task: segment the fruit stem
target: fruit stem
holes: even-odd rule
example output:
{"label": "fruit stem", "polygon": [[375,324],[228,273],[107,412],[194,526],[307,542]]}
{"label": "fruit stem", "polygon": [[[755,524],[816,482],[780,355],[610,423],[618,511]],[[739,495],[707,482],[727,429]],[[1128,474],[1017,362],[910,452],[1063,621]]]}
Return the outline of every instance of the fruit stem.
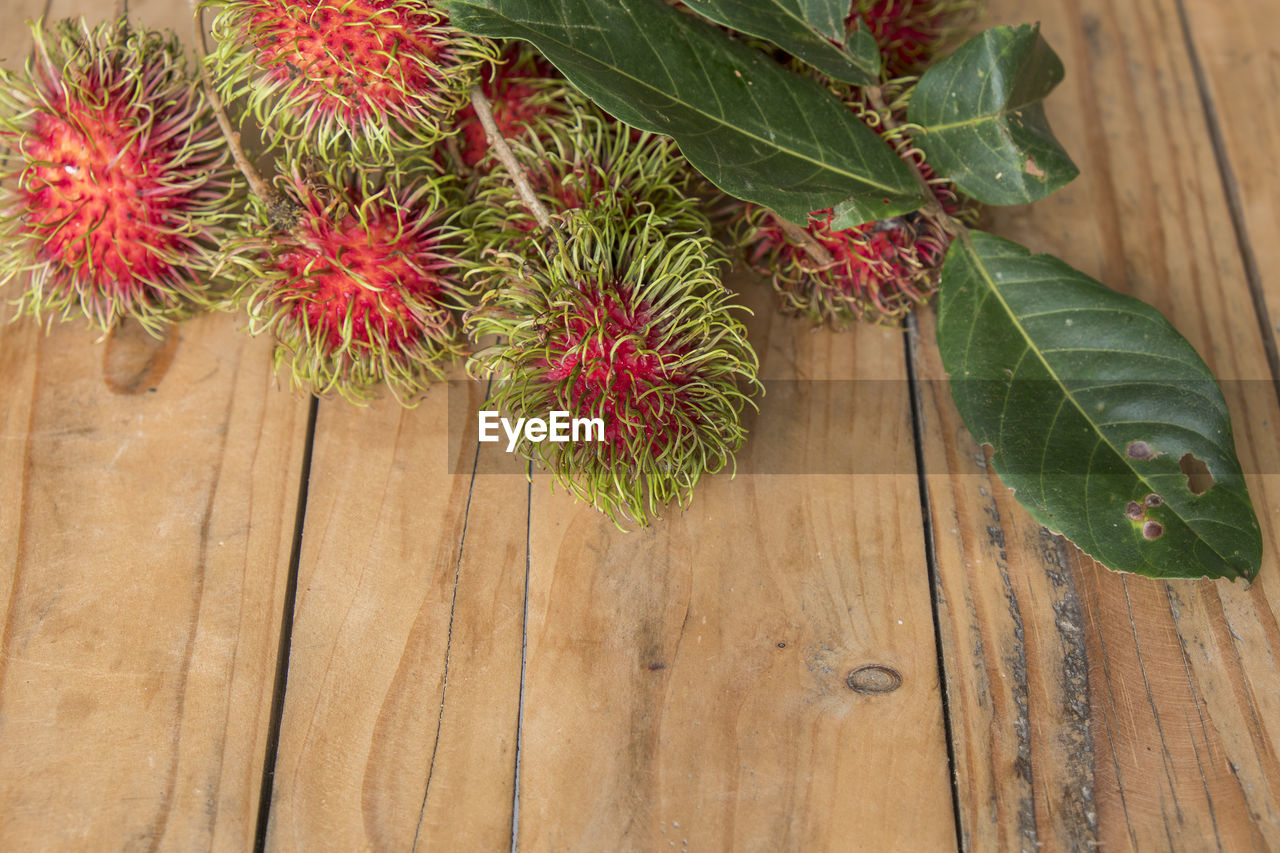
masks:
{"label": "fruit stem", "polygon": [[516,159],[497,126],[490,103],[478,86],[473,86],[470,91],[471,103],[485,131],[489,144],[510,175],[519,197],[543,229],[551,231],[553,227],[548,211],[538,198],[529,182],[525,172]]}
{"label": "fruit stem", "polygon": [[252,193],[269,206],[277,201],[277,194],[247,158],[240,141],[240,134],[232,127],[224,106],[214,86],[206,64],[207,50],[206,35],[199,0],[190,0],[193,17],[192,21],[194,40],[202,85],[236,166],[245,178]]}
{"label": "fruit stem", "polygon": [[829,267],[836,261],[828,250],[806,229],[775,215],[774,217],[782,230],[792,242],[798,244],[815,263],[824,268]]}
{"label": "fruit stem", "polygon": [[[965,226],[947,213],[914,159],[909,156],[903,158],[903,162],[907,165],[927,201],[921,210],[922,215],[936,221],[952,238],[966,231]],[[865,89],[869,103],[879,116],[886,129],[891,133],[901,130],[902,126],[894,117],[891,110],[885,103],[881,86],[870,86]]]}

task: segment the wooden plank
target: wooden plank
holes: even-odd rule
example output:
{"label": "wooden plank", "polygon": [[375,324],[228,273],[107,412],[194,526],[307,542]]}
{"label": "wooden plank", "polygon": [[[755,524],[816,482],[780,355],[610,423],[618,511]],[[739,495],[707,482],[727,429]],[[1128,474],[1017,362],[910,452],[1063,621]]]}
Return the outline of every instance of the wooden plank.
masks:
{"label": "wooden plank", "polygon": [[[306,420],[306,405],[279,392],[271,376],[270,347],[239,335],[235,318],[216,315],[191,322],[162,346],[125,333],[105,344],[77,323],[57,325],[46,338],[29,320],[0,327],[0,367],[8,390],[0,401],[5,440],[0,447],[0,560],[0,619],[0,847],[7,849],[99,849],[127,845],[245,849],[252,843]],[[16,27],[6,32],[2,55],[25,53],[30,34]],[[51,15],[66,15],[88,4],[53,3]]]}
{"label": "wooden plank", "polygon": [[1280,232],[1280,202],[1276,197],[1277,180],[1271,164],[1280,147],[1280,117],[1270,104],[1269,94],[1280,88],[1280,58],[1276,48],[1280,35],[1280,7],[1275,3],[1224,0],[1215,4],[1179,3],[1187,18],[1190,37],[1203,72],[1207,91],[1228,164],[1228,191],[1235,194],[1242,222],[1246,252],[1254,256],[1250,272],[1266,306],[1272,336],[1280,330],[1280,248],[1274,236]]}
{"label": "wooden plank", "polygon": [[[481,475],[471,478],[477,444],[472,423],[450,458],[447,389],[439,385],[418,409],[407,411],[387,400],[364,410],[342,402],[322,402],[318,419],[292,645],[268,840],[270,850],[359,849],[498,849],[510,844],[520,664],[528,487],[523,476]],[[472,410],[479,406],[482,385],[468,382]]]}
{"label": "wooden plank", "polygon": [[1222,582],[1160,582],[1109,573],[1036,525],[986,469],[984,454],[967,436],[944,388],[931,317],[922,316],[919,348],[925,456],[939,580],[938,598],[964,842],[967,849],[1029,848],[1250,849],[1280,844],[1276,797],[1280,782],[1274,747],[1280,727],[1275,588],[1277,476],[1276,400],[1173,0],[1020,4],[1001,0],[992,4],[995,23],[1041,19],[1044,33],[1068,65],[1067,80],[1049,102],[1052,123],[1083,172],[1076,182],[1050,199],[1023,209],[990,212],[990,229],[1040,251],[1051,251],[1092,276],[1157,305],[1190,338],[1224,381],[1243,464],[1248,476],[1264,531],[1267,562],[1253,587]]}
{"label": "wooden plank", "polygon": [[0,329],[0,357],[11,391],[5,395],[3,461],[4,620],[0,652],[0,814],[0,848],[33,850],[47,844],[93,848],[131,839],[180,847],[247,847],[253,836],[305,424],[305,406],[278,392],[270,375],[270,349],[239,335],[234,318],[219,315],[184,325],[171,368],[152,394],[116,395],[103,382],[103,346],[81,327],[60,325],[46,338],[25,322]]}
{"label": "wooden plank", "polygon": [[[787,394],[764,398],[755,436],[742,455],[743,466],[767,468],[774,453],[796,453],[794,473],[722,475],[703,480],[690,508],[643,532],[621,533],[595,511],[549,491],[545,476],[534,482],[531,521],[528,642],[519,771],[519,845],[525,849],[944,849],[956,843],[945,740],[900,333],[868,327],[843,335],[812,331],[805,322],[778,318],[762,283],[745,276],[733,282],[756,312],[750,330],[767,378],[804,379],[811,404],[795,407]],[[873,474],[823,474],[826,459],[849,443],[851,412],[825,395],[853,381],[878,384],[887,397],[857,413],[863,447],[874,448]],[[901,673],[901,688],[881,695],[859,695],[845,684],[850,671],[870,663]],[[910,803],[910,820],[890,804]]]}

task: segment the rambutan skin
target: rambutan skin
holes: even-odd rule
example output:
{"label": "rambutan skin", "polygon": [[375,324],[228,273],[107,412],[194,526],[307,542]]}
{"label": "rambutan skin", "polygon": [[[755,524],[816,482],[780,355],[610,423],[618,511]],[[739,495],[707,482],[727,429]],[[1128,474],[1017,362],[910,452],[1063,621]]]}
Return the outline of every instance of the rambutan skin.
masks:
{"label": "rambutan skin", "polygon": [[[479,87],[489,101],[496,126],[504,139],[514,139],[529,129],[572,120],[576,102],[582,100],[553,67],[525,42],[513,41],[502,46],[499,59],[481,68]],[[453,167],[457,172],[486,171],[489,164],[481,165],[490,154],[486,133],[473,107],[468,102],[454,116],[452,144],[446,148],[457,160]]]}
{"label": "rambutan skin", "polygon": [[[909,311],[928,300],[936,292],[939,271],[951,238],[938,216],[919,211],[842,230],[832,229],[832,210],[814,211],[805,224],[788,229],[770,210],[746,204],[730,227],[733,241],[756,271],[771,278],[782,312],[809,318],[817,324],[840,328],[859,321],[896,326]],[[910,127],[887,118],[901,111],[914,78],[901,78],[882,88],[888,100],[884,115],[869,104],[864,89],[827,81],[833,92],[907,162],[920,173],[946,218],[971,225],[978,217],[978,206],[958,195],[951,183],[936,176],[910,138]],[[799,241],[793,232],[801,227],[807,239]]]}
{"label": "rambutan skin", "polygon": [[758,388],[756,356],[719,277],[720,266],[706,236],[675,233],[650,209],[637,217],[610,207],[559,213],[555,245],[536,246],[532,257],[502,256],[506,280],[486,294],[467,324],[472,337],[499,336],[499,342],[476,353],[468,366],[473,374],[495,379],[488,404],[514,417],[548,417],[551,411],[569,411],[573,417],[601,418],[606,428],[603,442],[523,444],[519,452],[550,470],[560,484],[622,525],[631,521],[643,527],[673,501],[684,507],[701,475],[723,470],[746,437],[740,414]]}
{"label": "rambutan skin", "polygon": [[356,403],[368,403],[384,386],[401,402],[410,406],[432,382],[443,378],[445,366],[463,352],[460,313],[470,307],[464,276],[472,263],[466,233],[453,226],[447,180],[420,174],[405,177],[350,169],[303,176],[298,169],[277,179],[277,188],[293,207],[288,227],[281,228],[278,212],[255,200],[256,219],[230,248],[223,260],[228,275],[240,281],[251,333],[270,333],[276,342],[275,365],[286,367],[293,389],[320,395],[336,394]]}
{"label": "rambutan skin", "polygon": [[451,26],[445,13],[427,0],[212,0],[205,5],[219,12],[211,28],[219,46],[208,58],[224,99],[233,104],[243,97],[246,111],[262,126],[268,146],[287,141],[300,151],[311,151],[328,159],[373,160],[381,164],[399,160],[449,134],[454,115],[463,107],[482,69],[496,57],[497,46],[487,40],[474,38]]}
{"label": "rambutan skin", "polygon": [[[690,193],[695,174],[669,137],[636,131],[607,117],[580,95],[567,95],[565,101],[571,108],[569,115],[534,122],[519,135],[506,141],[540,200],[552,214],[599,207],[615,210],[619,215],[637,217],[651,213],[652,225],[676,232],[710,235],[712,227],[702,208],[702,202]],[[501,250],[516,250],[525,241],[538,238],[536,222],[519,197],[505,168],[496,161],[477,184],[474,226],[481,244]]]}
{"label": "rambutan skin", "polygon": [[219,301],[208,285],[208,248],[224,239],[226,212],[235,189],[223,141],[176,38],[110,21],[90,29],[83,22],[61,21],[46,30],[41,20],[33,24],[34,52],[22,73],[0,73],[0,152],[6,156],[0,192],[0,283],[30,271],[30,286],[19,301],[21,311],[43,318],[85,316],[93,327],[108,329],[123,317],[135,317],[150,333]]}
{"label": "rambutan skin", "polygon": [[753,268],[770,277],[784,313],[808,317],[818,324],[841,327],[860,320],[895,326],[906,313],[932,296],[937,287],[937,274],[950,239],[936,224],[916,214],[866,224],[849,229],[831,230],[831,211],[810,219],[805,228],[812,241],[828,253],[831,261],[823,264],[785,232],[773,213],[763,208],[752,207],[745,215],[748,259]]}

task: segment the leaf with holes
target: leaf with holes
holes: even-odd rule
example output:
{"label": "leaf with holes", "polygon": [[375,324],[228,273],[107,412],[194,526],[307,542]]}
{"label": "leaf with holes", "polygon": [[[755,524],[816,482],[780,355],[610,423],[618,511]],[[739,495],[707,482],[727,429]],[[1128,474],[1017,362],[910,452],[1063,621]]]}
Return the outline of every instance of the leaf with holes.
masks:
{"label": "leaf with holes", "polygon": [[974,438],[994,448],[991,465],[1038,522],[1063,535],[1109,568],[1159,577],[1255,577],[1261,561],[1261,535],[1236,454],[1229,415],[1221,390],[1194,348],[1152,306],[1113,291],[1049,255],[1034,255],[1017,244],[978,231],[952,244],[943,267],[939,299],[938,343],[957,407]]}
{"label": "leaf with holes", "polygon": [[811,212],[838,206],[842,228],[919,209],[925,202],[908,167],[882,139],[816,82],[789,71],[710,24],[657,0],[566,0],[551,5],[542,0],[444,0],[455,25],[473,34],[529,40],[576,86],[608,112],[632,126],[674,137],[686,158],[713,183],[734,196],[769,207],[785,219],[803,224]]}
{"label": "leaf with holes", "polygon": [[1062,80],[1064,73],[1061,61],[1040,35],[1038,24],[1015,27],[997,27],[979,34],[925,72],[913,92],[907,118],[922,128],[915,138],[932,168],[968,195],[986,204],[1005,205],[1028,203],[1047,196],[1075,178],[1079,171],[1053,135],[1044,112],[1042,100]]}
{"label": "leaf with holes", "polygon": [[881,56],[874,36],[865,27],[846,33],[845,20],[851,10],[849,0],[689,0],[686,4],[689,9],[715,22],[747,34],[770,41],[834,79],[857,85],[874,85],[880,82]]}

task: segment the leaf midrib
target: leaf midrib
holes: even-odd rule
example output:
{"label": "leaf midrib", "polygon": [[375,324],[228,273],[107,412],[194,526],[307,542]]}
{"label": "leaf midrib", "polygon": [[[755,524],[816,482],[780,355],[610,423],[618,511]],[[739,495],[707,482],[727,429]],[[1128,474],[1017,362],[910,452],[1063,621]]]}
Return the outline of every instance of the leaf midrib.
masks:
{"label": "leaf midrib", "polygon": [[[1112,451],[1150,492],[1158,493],[1156,488],[1147,477],[1133,467],[1121,452],[1114,447],[1067,388],[1063,381],[1044,357],[1019,320],[1017,315],[1005,299],[991,277],[967,234],[963,238],[966,250],[973,260],[975,267],[1022,337],[1028,349],[1044,367],[1062,393],[1090,426],[1101,443]],[[1166,504],[1178,519],[1227,566],[1235,569],[1229,560],[1212,544],[1197,534],[1188,520],[1167,499]],[[1004,415],[1002,408],[1001,420],[1003,423]]]}
{"label": "leaf midrib", "polygon": [[1007,106],[995,112],[981,114],[972,118],[939,125],[923,125],[926,134],[993,122],[1010,114],[1015,113],[1033,106],[1042,101],[1043,97],[1033,99],[1015,106]]}
{"label": "leaf midrib", "polygon": [[[750,139],[812,165],[820,170],[843,176],[877,190],[898,197],[915,198],[912,194],[884,185],[864,176],[836,168],[832,164],[816,159],[790,148],[783,148],[758,135],[702,110],[682,99],[676,99],[677,103],[694,113]],[[568,44],[553,38],[546,40],[575,53],[652,92],[669,97],[667,93],[613,65],[608,64]],[[464,0],[460,0],[459,4],[481,9],[527,31],[538,32],[528,25],[501,14],[489,8]],[[645,38],[646,44],[653,45]],[[925,203],[921,196],[920,203]]]}

